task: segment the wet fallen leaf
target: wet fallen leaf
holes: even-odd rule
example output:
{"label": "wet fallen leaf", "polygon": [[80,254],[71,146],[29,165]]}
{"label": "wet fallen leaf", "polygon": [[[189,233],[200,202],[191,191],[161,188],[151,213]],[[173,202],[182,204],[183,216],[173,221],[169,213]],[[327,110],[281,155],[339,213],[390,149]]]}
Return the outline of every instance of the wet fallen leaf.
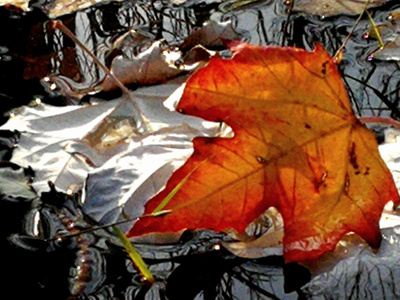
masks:
{"label": "wet fallen leaf", "polygon": [[[167,58],[173,57],[177,60],[181,57],[181,53],[169,47],[161,41],[152,41],[148,40],[143,43],[142,47],[138,47],[138,43],[134,40],[128,45],[119,40],[122,47],[118,49],[122,54],[115,56],[111,62],[110,71],[125,85],[131,85],[135,84],[148,85],[167,81],[171,77],[175,76],[183,72],[172,64]],[[106,74],[100,82],[92,83],[90,87],[86,84],[76,83],[71,79],[64,76],[56,75],[49,76],[49,84],[56,83],[60,93],[66,96],[79,99],[88,94],[101,91],[108,91],[118,89],[118,86],[113,78]],[[133,51],[134,48],[141,48],[137,51]]]}
{"label": "wet fallen leaf", "polygon": [[[47,13],[50,18],[55,18],[64,15],[68,14],[102,3],[108,3],[114,1],[123,1],[121,0],[95,0],[97,1],[91,0],[57,0],[55,1],[49,1],[41,6],[43,10]],[[30,0],[0,0],[0,6],[7,5],[12,5],[21,9],[25,11],[29,11],[29,5],[35,2]]]}
{"label": "wet fallen leaf", "polygon": [[[368,0],[294,0],[294,9],[300,11],[313,15],[319,15],[325,17],[341,14],[352,15],[359,14],[363,11]],[[369,0],[368,8],[370,8],[382,5],[388,2],[390,0]]]}
{"label": "wet fallen leaf", "polygon": [[[158,41],[149,46],[149,48],[132,59],[129,59],[121,55],[114,58],[110,69],[117,78],[124,84],[132,84],[136,83],[147,84],[151,84],[166,80],[170,77],[175,76],[181,72],[180,70],[171,67],[166,60],[164,55],[167,51],[162,42]],[[106,91],[118,88],[113,79],[107,76],[101,84],[102,90]],[[175,53],[176,56],[179,56],[179,53]]]}
{"label": "wet fallen leaf", "polygon": [[229,236],[233,237],[236,241],[224,242],[221,244],[231,252],[239,257],[252,258],[257,258],[275,255],[281,256],[283,252],[282,242],[283,238],[283,222],[282,217],[275,208],[271,207],[260,217],[255,220],[247,226],[245,233],[241,234],[234,232],[230,232]]}
{"label": "wet fallen leaf", "polygon": [[372,53],[369,58],[372,59],[386,61],[400,61],[400,38],[397,38],[395,41],[386,43],[383,48],[380,48]]}
{"label": "wet fallen leaf", "polygon": [[[219,130],[219,124],[207,122],[193,117],[183,116],[164,107],[163,102],[182,83],[178,81],[163,85],[140,89],[131,94],[131,98],[124,97],[112,101],[95,103],[91,105],[56,107],[44,104],[34,107],[22,107],[14,113],[14,117],[1,127],[4,130],[17,130],[22,133],[17,147],[14,151],[11,161],[21,166],[31,166],[36,175],[32,185],[39,194],[48,190],[48,179],[55,183],[56,188],[64,192],[71,192],[82,187],[89,172],[100,168],[98,172],[108,170],[111,177],[123,171],[128,173],[119,182],[129,186],[119,186],[112,178],[108,182],[114,182],[113,189],[107,189],[107,177],[104,173],[95,183],[98,192],[92,194],[90,184],[86,186],[90,192],[86,199],[87,203],[86,211],[90,214],[96,210],[90,196],[96,197],[96,201],[108,197],[107,201],[101,204],[103,210],[97,214],[106,215],[111,209],[104,203],[110,200],[114,201],[113,208],[118,207],[121,213],[121,205],[129,199],[128,195],[133,186],[140,186],[139,182],[143,182],[142,175],[149,180],[154,176],[153,184],[157,185],[158,180],[166,180],[171,173],[162,177],[154,175],[149,168],[138,169],[141,159],[146,160],[150,157],[158,157],[160,166],[166,165],[164,169],[175,170],[192,152],[191,139],[196,135],[215,135]],[[136,112],[131,100],[133,97],[150,124],[153,134],[138,134],[135,123]],[[132,158],[136,165],[112,165],[112,159],[116,163],[121,160],[120,156],[126,157],[124,161],[129,159],[129,155],[139,155]],[[144,148],[149,153],[144,153]],[[118,198],[123,196],[125,200]],[[92,217],[96,219],[94,212]]]}
{"label": "wet fallen leaf", "polygon": [[22,10],[27,11],[29,7],[29,4],[30,0],[0,0],[0,6],[9,5],[11,5],[19,8]]}
{"label": "wet fallen leaf", "polygon": [[[206,122],[202,119],[185,116],[166,109],[163,104],[164,100],[170,96],[166,102],[179,100],[180,91],[169,96],[178,86],[174,81],[168,84],[140,89],[133,94],[139,103],[141,109],[148,119],[155,132],[152,134],[134,138],[126,148],[115,155],[102,165],[90,171],[85,185],[84,208],[85,213],[95,220],[103,224],[109,224],[127,217],[136,218],[143,214],[145,202],[156,194],[162,189],[173,172],[182,165],[193,152],[193,147],[191,140],[196,136],[215,136],[229,134],[225,127],[220,127],[221,124]],[[164,104],[171,108],[172,104]]]}
{"label": "wet fallen leaf", "polygon": [[189,80],[177,109],[187,114],[198,116],[210,121],[224,121],[233,129],[235,137],[231,139],[214,138],[198,138],[194,140],[195,153],[169,180],[165,189],[147,203],[145,213],[151,213],[179,182],[189,174],[193,173],[164,209],[173,211],[165,216],[144,218],[138,221],[129,232],[130,237],[153,232],[170,232],[185,229],[206,228],[221,231],[231,228],[243,233],[247,225],[272,206],[278,209],[284,219],[284,257],[287,262],[313,259],[334,248],[343,235],[349,232],[355,232],[373,246],[378,246],[380,240],[379,221],[384,205],[390,201],[398,204],[398,194],[391,175],[379,155],[374,135],[362,125],[354,115],[339,73],[330,56],[319,46],[311,53],[299,49],[287,48],[261,47],[239,44],[231,49],[235,56],[231,59],[213,58],[206,68],[200,70]]}
{"label": "wet fallen leaf", "polygon": [[323,298],[328,294],[330,299],[397,299],[399,294],[399,282],[397,279],[400,274],[398,267],[400,254],[399,234],[400,230],[399,226],[382,230],[383,241],[377,254],[362,241],[351,238],[344,240],[340,246],[342,249],[342,253],[333,258],[333,264],[331,269],[323,272],[314,278],[302,288],[307,299],[318,299]]}
{"label": "wet fallen leaf", "polygon": [[[252,222],[246,229],[245,234],[238,234],[235,232],[228,234],[235,239],[235,241],[222,243],[226,248],[237,256],[251,258],[255,258],[282,254],[283,250],[279,242],[283,235],[283,225],[280,214],[273,208],[271,208],[259,218]],[[334,252],[325,255],[320,259],[314,261],[307,264],[309,270],[312,270],[314,275],[329,271],[337,264],[339,260],[349,257],[355,253],[359,254],[360,249],[360,238],[351,233],[342,238],[336,247]],[[379,151],[381,155],[392,175],[398,190],[400,190],[400,164],[399,160],[400,156],[400,131],[392,128],[385,129],[385,138],[384,143],[379,145]],[[396,227],[400,225],[400,209],[394,209],[388,205],[386,205],[380,220],[380,229]],[[365,248],[365,243],[361,243],[363,248]]]}
{"label": "wet fallen leaf", "polygon": [[44,10],[50,18],[55,18],[81,10],[89,7],[103,3],[108,3],[113,1],[116,2],[120,2],[123,0],[57,0],[49,2],[45,7]]}
{"label": "wet fallen leaf", "polygon": [[[399,23],[400,19],[400,11],[397,10],[392,12],[388,17],[386,21],[376,26],[377,31],[384,43],[383,47],[381,47],[375,51],[370,55],[370,59],[374,59],[387,61],[391,60],[398,61],[400,60],[400,27]],[[369,36],[373,38],[377,38],[374,34],[373,30],[370,30]]]}
{"label": "wet fallen leaf", "polygon": [[[184,72],[192,71],[196,68],[207,62],[214,53],[206,49],[206,47],[222,46],[222,39],[238,39],[242,36],[233,30],[231,22],[227,21],[222,23],[213,21],[206,24],[198,30],[190,34],[179,48],[170,46],[163,41],[154,41],[151,36],[143,34],[140,30],[131,30],[117,39],[111,48],[111,53],[115,52],[122,53],[111,58],[110,70],[124,85],[149,85],[162,83]],[[98,82],[91,82],[90,86],[86,83],[78,83],[71,79],[61,75],[50,75],[46,84],[50,85],[54,83],[57,86],[60,93],[72,99],[80,99],[89,93],[114,90],[119,87],[110,76],[106,75]]]}
{"label": "wet fallen leaf", "polygon": [[218,22],[211,20],[198,29],[193,31],[184,41],[180,47],[180,49],[184,50],[190,49],[198,45],[201,45],[207,48],[214,47],[220,47],[224,46],[223,40],[241,40],[245,34],[242,32],[238,32],[234,29],[231,21]]}
{"label": "wet fallen leaf", "polygon": [[37,197],[36,193],[31,189],[30,184],[31,176],[27,175],[27,170],[11,164],[4,163],[0,165],[0,193],[4,198],[13,200],[22,198],[25,199],[32,199]]}
{"label": "wet fallen leaf", "polygon": [[400,131],[392,128],[388,128],[385,133],[385,143],[379,146],[380,155],[385,162],[387,166],[391,172],[398,190],[400,190]]}

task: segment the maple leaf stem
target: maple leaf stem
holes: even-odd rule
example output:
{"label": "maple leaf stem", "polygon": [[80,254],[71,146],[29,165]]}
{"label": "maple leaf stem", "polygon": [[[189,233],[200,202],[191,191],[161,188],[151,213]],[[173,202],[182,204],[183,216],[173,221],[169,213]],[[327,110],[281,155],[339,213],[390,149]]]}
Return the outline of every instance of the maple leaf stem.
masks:
{"label": "maple leaf stem", "polygon": [[151,283],[151,284],[155,282],[155,279],[153,275],[148,268],[146,264],[143,260],[141,256],[123,232],[115,225],[112,226],[114,232],[121,242],[128,253],[133,262],[137,268],[141,273],[145,280]]}
{"label": "maple leaf stem", "polygon": [[397,129],[400,129],[400,122],[394,119],[390,118],[381,117],[377,116],[373,116],[371,117],[360,117],[358,118],[362,123],[367,124],[369,123],[370,125],[371,123],[378,124],[389,125]]}
{"label": "maple leaf stem", "polygon": [[142,113],[136,102],[133,98],[128,88],[126,88],[124,84],[103,64],[83,43],[79,41],[75,34],[60,21],[56,20],[52,21],[53,27],[60,30],[65,34],[75,43],[88,55],[89,55],[98,66],[100,68],[111,78],[112,78],[123,93],[131,102],[135,109],[137,114],[139,128],[142,129],[143,133],[153,132],[152,131],[150,124],[147,119]]}

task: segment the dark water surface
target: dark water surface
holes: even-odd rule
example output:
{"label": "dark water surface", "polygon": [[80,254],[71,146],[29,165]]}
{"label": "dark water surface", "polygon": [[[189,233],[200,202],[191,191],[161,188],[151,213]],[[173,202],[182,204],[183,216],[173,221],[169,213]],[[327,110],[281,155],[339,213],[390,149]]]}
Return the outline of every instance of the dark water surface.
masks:
{"label": "dark water surface", "polygon": [[[301,291],[301,286],[310,279],[308,272],[296,264],[284,265],[282,257],[271,257],[260,259],[244,259],[236,257],[217,247],[222,237],[212,232],[186,233],[179,244],[154,247],[147,245],[137,245],[158,280],[151,288],[140,277],[120,248],[111,243],[106,229],[62,239],[57,238],[65,234],[72,234],[91,227],[77,206],[75,198],[49,191],[43,198],[31,201],[5,198],[0,202],[1,242],[3,271],[2,287],[4,296],[12,294],[11,299],[123,299],[282,299],[313,298]],[[220,9],[218,2],[192,1],[184,6],[174,6],[165,1],[155,1],[151,4],[145,1],[102,4],[60,18],[102,61],[109,63],[108,51],[113,40],[133,27],[155,40],[164,39],[170,45],[180,45],[187,35],[210,18],[217,20],[231,20],[246,41],[256,44],[293,46],[311,49],[316,42],[321,43],[332,56],[341,45],[353,26],[358,16],[343,16],[327,18],[308,16],[295,12],[288,18],[288,6],[281,1],[266,1],[231,11]],[[1,124],[7,120],[9,110],[37,99],[53,105],[65,105],[71,102],[59,93],[59,87],[44,83],[42,79],[50,75],[61,75],[73,80],[76,88],[92,85],[100,80],[103,74],[90,58],[58,30],[53,29],[41,7],[46,1],[38,1],[28,13],[0,7],[0,78]],[[398,62],[369,61],[368,57],[378,46],[376,40],[364,38],[370,25],[367,19],[363,18],[346,47],[340,68],[356,113],[361,116],[391,116],[399,119],[400,73]],[[15,136],[1,131],[0,154],[3,161],[8,161]],[[370,11],[376,21],[384,21],[399,4],[392,0],[385,6]],[[114,99],[120,93],[116,91],[98,95],[107,99]]]}

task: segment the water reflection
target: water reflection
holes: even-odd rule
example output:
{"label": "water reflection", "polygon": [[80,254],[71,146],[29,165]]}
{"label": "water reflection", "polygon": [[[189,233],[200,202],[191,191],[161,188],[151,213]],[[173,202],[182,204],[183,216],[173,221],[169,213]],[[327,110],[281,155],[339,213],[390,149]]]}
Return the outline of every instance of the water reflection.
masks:
{"label": "water reflection", "polygon": [[[11,240],[16,244],[42,254],[49,252],[55,253],[61,272],[73,268],[70,277],[70,292],[91,294],[87,299],[101,298],[142,299],[178,299],[183,295],[188,299],[231,299],[235,297],[250,299],[264,299],[297,298],[296,291],[285,295],[285,271],[282,259],[277,257],[260,260],[246,260],[235,257],[213,247],[224,237],[210,233],[197,233],[179,244],[153,248],[145,244],[138,247],[159,280],[151,289],[144,283],[122,251],[97,232],[69,240],[65,246],[62,234],[67,234],[75,227],[59,214],[66,207],[33,207],[27,215],[24,235],[15,235]],[[288,19],[287,8],[281,1],[266,1],[261,5],[252,5],[241,10],[220,10],[217,3],[201,2],[185,6],[173,6],[166,1],[138,2],[128,1],[93,7],[81,12],[62,17],[64,24],[102,61],[109,66],[113,57],[122,53],[120,49],[113,49],[116,39],[133,28],[142,33],[144,38],[134,40],[122,49],[127,58],[136,55],[148,42],[163,39],[171,46],[179,46],[187,35],[210,18],[221,20],[231,20],[238,32],[248,32],[247,40],[253,44],[295,46],[311,50],[316,42],[321,43],[333,55],[340,47],[354,25],[355,17],[322,18],[306,16],[301,13],[292,13]],[[9,32],[1,34],[0,55],[0,67],[7,71],[7,75],[2,74],[0,92],[2,99],[24,99],[28,102],[34,99],[33,95],[42,94],[45,100],[52,102],[56,90],[53,85],[48,95],[38,88],[38,81],[31,84],[30,80],[55,76],[68,78],[71,90],[95,85],[104,78],[104,74],[87,54],[86,54],[59,30],[53,28],[46,18],[36,11],[17,20],[1,9],[0,23],[3,28],[9,28]],[[400,118],[398,110],[400,79],[398,62],[369,61],[368,57],[377,45],[375,41],[364,37],[369,27],[368,21],[363,18],[345,49],[343,60],[339,67],[344,76],[354,108],[359,115],[390,115]],[[385,11],[373,11],[374,18],[383,19],[397,4]],[[18,79],[22,89],[10,88],[12,80],[22,76],[24,80]],[[86,222],[76,209],[82,228],[89,228],[93,225]],[[87,278],[82,275],[84,270],[93,273]],[[21,33],[18,41],[13,38],[19,29]],[[63,258],[65,248],[69,254],[68,259]],[[294,285],[288,291],[299,289]],[[46,85],[51,88],[50,80]],[[65,279],[68,273],[62,273]],[[70,219],[78,217],[73,214]],[[52,240],[46,244],[45,239]],[[286,37],[283,31],[287,28]],[[38,220],[40,213],[41,225]]]}
{"label": "water reflection", "polygon": [[[169,46],[179,46],[190,33],[210,18],[220,20],[231,20],[238,32],[248,32],[249,34],[245,39],[253,44],[295,46],[311,50],[316,43],[321,43],[331,55],[335,54],[345,40],[356,21],[356,17],[321,18],[317,16],[306,16],[300,12],[294,12],[288,17],[288,7],[282,1],[267,1],[237,10],[225,10],[226,3],[220,6],[216,3],[181,6],[175,6],[163,1],[155,1],[150,4],[146,2],[113,3],[89,9],[63,18],[63,21],[77,36],[101,61],[110,66],[112,59],[123,51],[123,56],[132,57],[151,41],[163,39]],[[400,117],[398,109],[399,95],[399,68],[396,62],[371,61],[367,59],[377,47],[377,41],[363,37],[370,27],[369,21],[364,17],[357,27],[344,50],[343,59],[339,67],[343,74],[354,107],[358,115],[378,115]],[[73,90],[83,89],[97,84],[106,76],[89,56],[58,30],[53,29],[50,23],[44,22],[40,30],[35,29],[36,44],[25,59],[27,65],[24,72],[26,78],[42,77],[54,75],[70,79],[64,81]],[[121,35],[133,28],[147,36],[147,40],[137,40],[117,51],[113,50],[113,42]],[[372,11],[374,19],[385,19],[391,9],[387,11]],[[38,48],[47,49],[40,57],[32,56]]]}

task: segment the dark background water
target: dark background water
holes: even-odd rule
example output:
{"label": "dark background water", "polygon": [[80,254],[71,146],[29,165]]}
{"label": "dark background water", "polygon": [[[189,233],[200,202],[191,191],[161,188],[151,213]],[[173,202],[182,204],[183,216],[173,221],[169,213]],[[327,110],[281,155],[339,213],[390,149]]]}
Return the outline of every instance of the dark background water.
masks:
{"label": "dark background water", "polygon": [[[281,257],[248,260],[235,257],[224,251],[214,249],[220,237],[212,233],[186,234],[180,244],[155,248],[143,244],[139,249],[160,281],[150,289],[141,280],[120,248],[108,243],[102,235],[90,234],[81,239],[73,238],[60,241],[43,241],[43,237],[53,238],[55,232],[68,232],[65,221],[59,221],[62,214],[81,223],[81,228],[90,227],[69,197],[50,193],[50,199],[61,197],[63,205],[56,207],[51,201],[14,199],[5,196],[0,205],[2,263],[4,276],[2,283],[4,296],[11,294],[12,299],[119,299],[241,299],[272,299],[305,297],[299,287],[310,278],[307,270],[295,264],[284,265]],[[106,52],[115,38],[131,28],[141,29],[155,40],[163,38],[171,45],[179,45],[192,30],[210,18],[232,21],[237,31],[242,33],[245,40],[254,44],[294,46],[311,49],[316,42],[320,43],[333,55],[341,45],[353,26],[357,16],[342,16],[321,19],[317,16],[306,16],[294,11],[288,19],[288,7],[280,1],[267,1],[230,12],[218,12],[219,3],[193,2],[185,6],[174,6],[165,1],[156,1],[152,4],[139,1],[99,5],[60,18],[92,51],[107,63]],[[51,26],[42,9],[47,3],[38,0],[29,12],[21,12],[15,9],[0,8],[0,96],[2,115],[0,121],[5,122],[11,109],[27,104],[37,98],[54,105],[65,105],[70,103],[57,89],[52,90],[40,80],[51,74],[67,76],[82,85],[89,85],[101,79],[102,74],[95,64],[77,48],[73,42]],[[373,115],[399,117],[398,104],[400,97],[400,72],[398,62],[369,61],[368,57],[377,47],[376,40],[363,38],[370,26],[367,19],[363,18],[346,47],[340,68],[356,113],[361,116]],[[3,131],[0,139],[2,168],[6,168],[15,136]],[[397,1],[390,1],[387,5],[370,11],[375,20],[383,22],[393,10],[400,7]],[[37,216],[41,217],[42,238],[28,239],[33,221]],[[80,285],[87,294],[94,290],[91,296],[70,295]],[[88,278],[79,277],[79,270],[81,266],[90,268]],[[108,99],[115,98],[119,91],[99,94]],[[79,261],[82,257],[88,260],[86,265]],[[10,242],[10,235],[17,244]],[[96,286],[95,279],[102,283]]]}

